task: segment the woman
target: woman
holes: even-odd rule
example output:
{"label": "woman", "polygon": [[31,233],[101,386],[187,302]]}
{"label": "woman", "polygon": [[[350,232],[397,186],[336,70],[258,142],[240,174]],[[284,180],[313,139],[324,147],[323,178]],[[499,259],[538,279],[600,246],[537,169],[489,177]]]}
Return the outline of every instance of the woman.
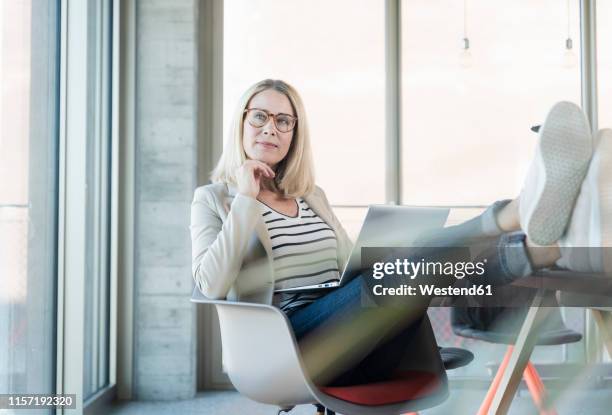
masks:
{"label": "woman", "polygon": [[[221,158],[212,175],[213,184],[197,188],[192,206],[191,230],[193,249],[193,276],[198,287],[209,298],[274,304],[287,314],[300,345],[307,368],[319,384],[341,384],[373,381],[385,378],[404,358],[411,331],[424,313],[422,308],[410,317],[404,309],[392,320],[383,308],[363,309],[360,305],[361,277],[335,290],[293,294],[274,292],[281,289],[337,280],[351,250],[351,242],[332,210],[322,190],[315,186],[307,121],[303,103],[294,88],[280,80],[263,80],[248,89],[239,102],[229,138]],[[544,124],[540,137],[562,147],[569,140],[586,153],[577,162],[571,164],[571,175],[577,177],[578,185],[560,192],[556,187],[565,180],[550,180],[553,175],[566,174],[568,169],[558,169],[542,178],[534,168],[527,180],[545,180],[548,198],[542,197],[541,192],[528,189],[521,194],[519,218],[519,200],[497,202],[480,216],[458,226],[445,229],[442,236],[445,243],[458,245],[491,239],[486,243],[492,248],[483,252],[495,269],[490,272],[490,281],[505,283],[539,268],[553,265],[560,255],[559,247],[537,248],[530,241],[535,238],[541,243],[550,243],[560,237],[571,215],[571,209],[590,158],[590,134],[586,123],[559,137],[548,137],[557,133]],[[542,227],[549,206],[569,206],[562,222]],[[547,123],[571,116],[580,120],[583,115],[571,106],[564,105],[550,113]],[[369,322],[369,335],[363,336],[364,324],[358,324],[360,335],[356,334],[355,322],[360,318]],[[522,223],[524,229],[533,229],[527,238],[520,232]]]}

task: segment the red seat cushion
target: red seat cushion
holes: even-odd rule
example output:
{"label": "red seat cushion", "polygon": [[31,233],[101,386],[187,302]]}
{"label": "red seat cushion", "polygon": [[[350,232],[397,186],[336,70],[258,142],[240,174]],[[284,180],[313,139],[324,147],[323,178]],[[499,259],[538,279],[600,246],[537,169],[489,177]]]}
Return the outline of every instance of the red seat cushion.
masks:
{"label": "red seat cushion", "polygon": [[356,404],[373,406],[399,403],[429,396],[436,392],[441,383],[439,377],[434,374],[420,371],[400,372],[391,379],[387,381],[358,385],[338,387],[331,386],[325,387],[320,387],[321,391],[336,398]]}

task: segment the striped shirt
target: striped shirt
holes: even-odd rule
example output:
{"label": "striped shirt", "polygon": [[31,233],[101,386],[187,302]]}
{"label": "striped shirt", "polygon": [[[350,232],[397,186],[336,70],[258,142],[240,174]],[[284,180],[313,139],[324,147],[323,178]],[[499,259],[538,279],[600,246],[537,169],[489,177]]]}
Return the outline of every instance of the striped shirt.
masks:
{"label": "striped shirt", "polygon": [[[320,218],[308,205],[303,199],[297,198],[298,212],[297,217],[291,217],[280,213],[260,202],[263,219],[265,223],[271,240],[275,278],[275,290],[280,289],[298,287],[340,280],[337,259],[337,243],[335,234],[331,227]],[[301,307],[312,302],[324,294],[322,291],[308,292],[276,293],[272,302],[287,314]]]}

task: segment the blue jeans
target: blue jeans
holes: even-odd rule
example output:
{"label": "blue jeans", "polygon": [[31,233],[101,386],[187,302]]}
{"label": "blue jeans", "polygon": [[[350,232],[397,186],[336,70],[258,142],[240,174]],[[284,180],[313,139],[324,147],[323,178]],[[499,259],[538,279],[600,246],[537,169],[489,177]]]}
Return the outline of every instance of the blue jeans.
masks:
{"label": "blue jeans", "polygon": [[[410,349],[409,345],[414,339],[414,333],[422,323],[423,313],[408,325],[398,332],[391,331],[394,335],[384,335],[378,338],[372,338],[371,351],[360,357],[360,361],[355,365],[338,371],[331,376],[326,376],[324,382],[311,374],[315,383],[320,385],[337,386],[343,386],[368,383],[388,380],[390,375],[398,368]],[[304,354],[302,339],[316,329],[326,325],[332,325],[336,322],[343,322],[360,313],[361,309],[361,294],[363,277],[359,276],[355,278],[347,284],[334,290],[310,304],[294,312],[289,318],[302,352]],[[327,339],[317,339],[319,343]],[[332,345],[328,350],[334,350]]]}
{"label": "blue jeans", "polygon": [[[525,236],[520,233],[505,234],[493,232],[482,224],[490,221],[501,204],[497,203],[487,210],[483,215],[459,225],[442,229],[424,240],[422,245],[435,252],[437,246],[460,246],[475,247],[480,258],[486,258],[488,263],[485,275],[482,276],[483,282],[499,285],[507,284],[520,277],[531,273],[532,269],[524,245]],[[289,317],[290,322],[299,344],[310,333],[316,329],[331,324],[335,321],[345,321],[360,311],[363,279],[361,275],[345,285],[335,289],[311,303],[293,312]],[[378,381],[389,377],[397,368],[407,352],[407,346],[414,332],[415,326],[420,321],[413,319],[411,323],[390,337],[373,339],[373,349],[366,354],[357,365],[334,375],[327,384],[337,385],[356,384]],[[416,313],[425,316],[428,302],[422,302],[414,305],[418,310],[411,310],[412,316]],[[325,337],[317,341],[325,341]]]}

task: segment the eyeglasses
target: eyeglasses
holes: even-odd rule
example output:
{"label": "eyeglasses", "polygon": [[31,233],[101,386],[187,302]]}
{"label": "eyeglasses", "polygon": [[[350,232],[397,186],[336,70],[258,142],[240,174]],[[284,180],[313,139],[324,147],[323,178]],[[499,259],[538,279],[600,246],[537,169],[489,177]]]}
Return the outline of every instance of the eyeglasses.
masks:
{"label": "eyeglasses", "polygon": [[272,117],[275,126],[277,130],[284,133],[293,130],[297,122],[298,118],[284,113],[273,114],[264,109],[252,108],[244,111],[247,120],[251,126],[258,128],[262,127],[268,123],[270,117]]}

